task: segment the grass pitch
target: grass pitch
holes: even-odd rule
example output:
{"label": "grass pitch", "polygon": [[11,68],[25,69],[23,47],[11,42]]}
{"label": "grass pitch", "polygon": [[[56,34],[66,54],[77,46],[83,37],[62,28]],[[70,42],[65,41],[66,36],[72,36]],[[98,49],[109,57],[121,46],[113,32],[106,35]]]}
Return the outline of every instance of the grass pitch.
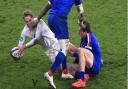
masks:
{"label": "grass pitch", "polygon": [[[42,7],[47,1],[48,0],[0,0],[0,89],[50,89],[47,84],[47,82],[43,77],[43,73],[44,73],[49,69],[50,65],[50,63],[44,53],[40,46],[36,46],[32,48],[25,51],[25,54],[21,61],[17,62],[13,61],[14,60],[10,57],[9,52],[11,48],[17,45],[20,34],[21,31],[24,25],[22,18],[22,12],[26,9],[31,9],[34,13],[35,16],[39,13]],[[97,78],[93,80],[89,79],[88,86],[84,89],[126,89],[127,81],[127,29],[126,31],[127,26],[126,21],[127,21],[126,14],[127,10],[126,9],[126,3],[128,3],[124,0],[84,0],[84,5],[85,13],[87,18],[91,24],[92,30],[94,32],[98,39],[101,46],[102,52],[102,56],[104,61],[104,65],[100,73],[97,77]],[[77,13],[74,6],[69,16],[69,21],[68,21],[70,32],[70,41],[76,45],[78,48],[80,40],[78,35],[77,14]],[[72,82],[76,81],[75,79],[71,80],[62,80],[60,77],[60,72],[57,71],[55,74],[55,81],[57,88],[58,89],[74,89],[71,85]],[[42,18],[47,22],[47,16],[46,16]],[[72,57],[68,57],[68,61],[72,61]],[[32,83],[35,82],[34,84]]]}

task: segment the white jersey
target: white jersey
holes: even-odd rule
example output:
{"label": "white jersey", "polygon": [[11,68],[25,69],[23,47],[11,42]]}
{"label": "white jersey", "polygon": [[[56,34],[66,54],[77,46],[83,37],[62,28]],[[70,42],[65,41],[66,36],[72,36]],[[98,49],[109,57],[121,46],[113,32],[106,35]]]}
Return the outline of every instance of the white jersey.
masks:
{"label": "white jersey", "polygon": [[58,51],[60,51],[60,47],[58,41],[55,37],[54,33],[50,30],[46,23],[42,20],[41,19],[37,25],[38,26],[30,31],[27,25],[26,24],[21,34],[21,37],[20,37],[18,46],[20,46],[24,44],[26,36],[27,37],[31,38],[31,39],[27,44],[26,42],[26,47],[30,47],[36,44],[38,44],[42,46],[44,50],[45,49],[46,50],[46,54],[50,59],[53,63],[54,60],[56,55],[57,55]]}
{"label": "white jersey", "polygon": [[50,30],[46,23],[42,20],[40,20],[40,22],[36,25],[38,26],[30,31],[27,25],[26,24],[21,34],[21,37],[20,37],[18,46],[20,46],[24,44],[25,40],[26,37],[30,37],[28,38],[33,39],[25,45],[28,47],[34,45],[36,43],[37,43],[44,47],[44,46],[52,48],[50,47],[54,47],[56,42],[58,42],[58,41],[55,37],[54,33]]}
{"label": "white jersey", "polygon": [[19,39],[19,43],[18,46],[22,46],[24,44],[26,37],[30,37],[28,38],[33,39],[35,35],[36,31],[37,30],[34,30],[30,31],[27,25],[25,25],[22,31],[21,36]]}
{"label": "white jersey", "polygon": [[56,48],[57,45],[55,44],[58,44],[58,40],[56,39],[54,34],[49,28],[44,21],[40,21],[37,25],[38,26],[34,29],[32,29],[36,31],[35,36],[31,41],[26,44],[27,47],[29,47],[37,43],[39,44],[44,48],[45,47],[52,48]]}

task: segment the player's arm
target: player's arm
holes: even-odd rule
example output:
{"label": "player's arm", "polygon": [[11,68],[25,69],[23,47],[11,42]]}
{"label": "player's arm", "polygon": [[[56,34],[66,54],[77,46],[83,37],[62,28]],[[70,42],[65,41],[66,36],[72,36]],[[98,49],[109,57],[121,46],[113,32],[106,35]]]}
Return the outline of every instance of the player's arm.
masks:
{"label": "player's arm", "polygon": [[76,57],[73,55],[77,54],[78,50],[78,48],[74,45],[71,43],[70,42],[68,49],[68,54],[71,56]]}
{"label": "player's arm", "polygon": [[40,37],[41,36],[41,32],[40,29],[36,29],[35,39],[34,37],[32,40],[25,44],[25,48],[29,48],[33,46],[37,43],[37,41]]}
{"label": "player's arm", "polygon": [[29,48],[35,45],[36,43],[36,39],[34,37],[32,40],[20,47],[19,48],[19,52],[21,53],[25,50],[23,49]]}
{"label": "player's arm", "polygon": [[29,48],[35,45],[36,43],[37,45],[37,40],[40,38],[41,32],[39,29],[36,29],[35,39],[34,37],[32,40],[25,44],[21,47],[20,46],[19,51],[21,53],[25,50],[23,49]]}
{"label": "player's arm", "polygon": [[76,6],[76,8],[79,14],[82,15],[84,14],[83,4],[81,2],[81,4]]}
{"label": "player's arm", "polygon": [[43,8],[37,18],[31,21],[28,25],[28,26],[32,28],[36,26],[40,20],[48,11],[51,7],[51,2],[49,2],[53,0],[49,0],[48,2]]}
{"label": "player's arm", "polygon": [[84,10],[83,5],[81,0],[75,0],[75,2],[76,8],[79,14],[79,20],[83,20],[84,18]]}
{"label": "player's arm", "polygon": [[23,34],[22,33],[19,39],[18,47],[22,46],[24,44],[26,36]]}
{"label": "player's arm", "polygon": [[77,51],[77,47],[71,43],[70,42],[68,49],[68,51],[75,52]]}
{"label": "player's arm", "polygon": [[25,50],[23,49],[29,48],[35,45],[36,43],[36,39],[34,37],[32,40],[25,44],[19,47],[19,52],[21,53]]}
{"label": "player's arm", "polygon": [[74,63],[78,63],[79,57],[78,56],[78,52],[79,48],[78,48],[74,45],[71,43],[70,42],[68,49],[68,54],[73,57],[74,57]]}
{"label": "player's arm", "polygon": [[47,4],[46,2],[46,4],[42,9],[40,13],[37,18],[38,20],[39,21],[48,11],[51,7],[52,3],[52,0],[49,0]]}
{"label": "player's arm", "polygon": [[21,33],[21,35],[19,39],[18,47],[22,46],[24,44],[27,33],[27,27],[25,26]]}

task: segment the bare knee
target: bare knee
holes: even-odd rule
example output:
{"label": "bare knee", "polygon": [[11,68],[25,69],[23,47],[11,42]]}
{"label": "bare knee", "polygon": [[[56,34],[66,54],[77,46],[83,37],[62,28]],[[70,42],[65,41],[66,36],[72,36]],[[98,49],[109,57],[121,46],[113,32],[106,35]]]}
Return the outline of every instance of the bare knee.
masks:
{"label": "bare knee", "polygon": [[78,53],[80,53],[80,54],[85,52],[85,49],[83,48],[79,48]]}
{"label": "bare knee", "polygon": [[92,52],[87,49],[83,48],[79,48],[79,56],[82,56],[83,54],[84,57],[85,58],[80,60],[85,60],[86,62],[86,66],[90,67],[88,68],[92,67],[93,61],[93,56]]}

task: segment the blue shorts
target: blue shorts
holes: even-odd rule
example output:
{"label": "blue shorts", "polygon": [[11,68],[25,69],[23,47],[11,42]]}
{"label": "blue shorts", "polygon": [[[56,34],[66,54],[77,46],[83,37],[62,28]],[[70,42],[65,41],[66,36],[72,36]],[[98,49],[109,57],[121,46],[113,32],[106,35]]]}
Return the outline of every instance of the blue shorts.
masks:
{"label": "blue shorts", "polygon": [[48,24],[50,28],[55,35],[56,38],[59,39],[69,39],[68,25],[67,22],[67,17],[63,17],[52,14],[49,14],[48,20]]}
{"label": "blue shorts", "polygon": [[85,69],[85,73],[90,74],[96,74],[97,75],[101,69],[102,65],[101,59],[97,57],[94,57],[94,60],[92,68],[86,69],[88,68]]}

